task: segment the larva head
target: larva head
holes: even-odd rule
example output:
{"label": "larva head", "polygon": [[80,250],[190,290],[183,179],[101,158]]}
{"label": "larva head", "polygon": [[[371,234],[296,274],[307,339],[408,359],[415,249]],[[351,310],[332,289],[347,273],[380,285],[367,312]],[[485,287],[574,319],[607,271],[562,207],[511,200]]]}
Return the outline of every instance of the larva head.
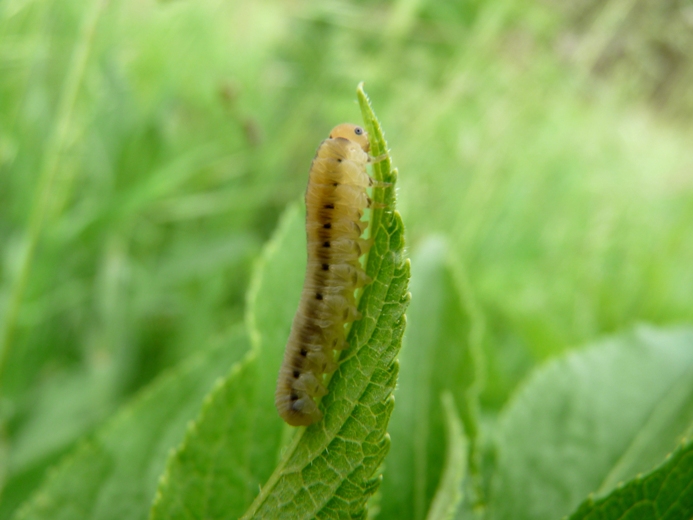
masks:
{"label": "larva head", "polygon": [[329,136],[331,138],[345,138],[358,144],[362,148],[364,152],[368,152],[370,149],[370,144],[368,138],[368,134],[362,127],[348,123],[343,123],[333,128]]}

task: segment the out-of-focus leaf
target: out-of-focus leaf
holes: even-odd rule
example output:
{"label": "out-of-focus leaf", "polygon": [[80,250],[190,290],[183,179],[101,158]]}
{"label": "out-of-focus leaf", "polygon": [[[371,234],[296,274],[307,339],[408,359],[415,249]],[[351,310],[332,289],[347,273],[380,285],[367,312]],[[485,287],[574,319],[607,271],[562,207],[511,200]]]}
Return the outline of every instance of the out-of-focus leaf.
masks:
{"label": "out-of-focus leaf", "polygon": [[142,519],[146,516],[169,451],[182,440],[187,423],[198,413],[204,397],[209,391],[217,378],[228,372],[230,366],[247,351],[249,344],[245,334],[239,331],[229,341],[218,347],[202,354],[164,375],[149,387],[131,404],[127,406],[89,440],[73,452],[52,473],[46,482],[16,516],[17,520],[73,520],[78,517],[93,520]]}
{"label": "out-of-focus leaf", "polygon": [[689,441],[678,448],[661,466],[644,476],[640,476],[620,486],[606,497],[599,500],[588,498],[568,520],[680,520],[693,518],[693,442]]}
{"label": "out-of-focus leaf", "polygon": [[99,420],[112,411],[114,386],[112,364],[99,371],[98,366],[89,372],[81,368],[69,372],[56,374],[42,385],[36,393],[36,399],[31,402],[34,408],[31,416],[14,435],[15,440],[9,462],[9,468],[13,474],[21,472],[42,459],[68,446],[91,428]]}
{"label": "out-of-focus leaf", "polygon": [[395,395],[397,403],[389,429],[393,441],[391,453],[385,468],[381,506],[383,517],[423,519],[428,511],[442,472],[446,457],[444,445],[435,439],[443,439],[446,421],[439,397],[444,392],[448,391],[453,395],[472,447],[470,470],[474,471],[475,447],[477,427],[477,402],[480,353],[478,344],[481,324],[468,295],[463,299],[462,294],[464,287],[460,276],[452,267],[448,257],[448,246],[442,238],[433,238],[424,242],[414,254],[411,289],[414,299],[408,314],[409,325],[400,357],[401,368],[399,382]]}
{"label": "out-of-focus leaf", "polygon": [[607,494],[619,483],[657,465],[673,448],[693,422],[693,332],[689,329],[667,331],[643,327],[582,351],[572,353],[539,369],[503,412],[499,425],[498,440],[497,476],[490,502],[493,519],[555,519],[567,514],[590,493]]}
{"label": "out-of-focus leaf", "polygon": [[427,520],[449,520],[454,517],[463,498],[462,487],[467,467],[467,444],[462,423],[458,415],[455,403],[451,393],[447,392],[442,395],[442,402],[446,421],[447,449],[444,470],[437,490],[427,516]]}
{"label": "out-of-focus leaf", "polygon": [[300,295],[306,266],[305,213],[292,204],[285,213],[273,237],[266,246],[255,272],[248,299],[247,323],[253,341],[253,352],[210,396],[201,414],[167,467],[151,512],[152,520],[195,517],[193,512],[204,511],[208,518],[237,518],[246,510],[260,486],[270,475],[278,458],[283,426],[274,406],[274,390],[286,340]]}

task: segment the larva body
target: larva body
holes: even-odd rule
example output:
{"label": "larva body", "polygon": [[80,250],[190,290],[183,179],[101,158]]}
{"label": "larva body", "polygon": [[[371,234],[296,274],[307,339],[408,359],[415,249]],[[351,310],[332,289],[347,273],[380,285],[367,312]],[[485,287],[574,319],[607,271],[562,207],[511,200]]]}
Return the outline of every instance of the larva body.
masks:
{"label": "larva body", "polygon": [[366,172],[366,165],[370,161],[368,136],[362,128],[351,124],[343,124],[334,128],[329,137],[320,144],[311,166],[306,197],[306,222],[308,261],[305,281],[298,309],[293,322],[278,380],[275,396],[275,404],[280,416],[289,424],[294,426],[309,425],[323,418],[315,399],[328,393],[323,384],[323,374],[336,370],[333,351],[347,348],[344,325],[359,318],[353,291],[371,281],[360,266],[359,257],[367,251],[370,242],[360,238],[368,223],[361,220],[364,209],[372,204],[365,189],[375,183]]}

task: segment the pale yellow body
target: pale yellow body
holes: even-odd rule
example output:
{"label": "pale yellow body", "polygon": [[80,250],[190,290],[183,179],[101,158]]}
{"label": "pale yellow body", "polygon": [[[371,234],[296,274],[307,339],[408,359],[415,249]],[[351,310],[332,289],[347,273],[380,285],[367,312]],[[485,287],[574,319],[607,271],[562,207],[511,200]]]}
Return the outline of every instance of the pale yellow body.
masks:
{"label": "pale yellow body", "polygon": [[323,385],[323,374],[336,370],[333,350],[347,348],[344,325],[359,318],[353,291],[371,281],[360,266],[359,257],[369,249],[370,242],[360,238],[368,223],[361,220],[365,208],[372,204],[365,189],[374,183],[366,171],[366,164],[373,159],[368,154],[369,144],[366,132],[355,125],[343,124],[334,128],[329,138],[322,142],[311,165],[308,187],[306,193],[306,221],[308,260],[305,282],[298,310],[294,318],[277,384],[275,404],[280,415],[290,426],[310,425],[323,417],[315,399],[328,393]]}

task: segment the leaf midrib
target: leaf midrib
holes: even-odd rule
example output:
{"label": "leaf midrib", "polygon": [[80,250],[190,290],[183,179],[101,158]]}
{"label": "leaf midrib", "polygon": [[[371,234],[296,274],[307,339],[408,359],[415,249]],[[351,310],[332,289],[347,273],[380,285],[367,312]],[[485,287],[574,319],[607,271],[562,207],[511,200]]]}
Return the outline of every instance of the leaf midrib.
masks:
{"label": "leaf midrib", "polygon": [[[288,463],[293,459],[297,449],[307,429],[303,426],[294,436],[284,453],[284,456],[241,520],[248,520],[254,517],[271,495],[273,490],[284,475]],[[387,244],[387,250],[391,248],[391,237],[383,219],[383,209],[374,209],[371,213],[371,227],[374,242],[382,241]],[[367,389],[371,378],[367,377],[357,399],[353,403],[349,413],[333,436],[326,433],[323,441],[319,444],[319,448],[312,450],[312,460],[319,454],[324,452],[332,441],[339,437],[339,433],[351,416],[354,409]],[[391,172],[391,165],[389,157],[385,160],[375,164],[373,169],[377,172],[376,179],[382,181],[387,173]],[[256,329],[254,316],[251,312],[248,317],[251,338],[254,346],[260,344],[260,333]],[[367,338],[362,341],[358,352],[369,346],[378,327],[378,323],[383,316],[378,316]],[[376,190],[372,197],[377,202],[385,202],[386,193],[394,189],[391,185],[388,189]],[[361,298],[359,302],[359,309],[364,310],[371,304],[376,302],[380,309],[385,304],[385,300],[371,302]],[[378,136],[374,134],[375,139],[373,152],[383,153],[385,146],[377,138]],[[372,271],[373,283],[384,282]],[[361,84],[357,91],[361,101],[361,96],[366,99]],[[377,123],[374,119],[367,119],[366,124],[374,127]],[[365,266],[371,267],[370,254],[366,257]],[[388,286],[393,280],[397,270],[396,268],[390,277]],[[326,382],[327,385],[334,374],[331,374]],[[374,297],[372,291],[369,295],[369,300]]]}

